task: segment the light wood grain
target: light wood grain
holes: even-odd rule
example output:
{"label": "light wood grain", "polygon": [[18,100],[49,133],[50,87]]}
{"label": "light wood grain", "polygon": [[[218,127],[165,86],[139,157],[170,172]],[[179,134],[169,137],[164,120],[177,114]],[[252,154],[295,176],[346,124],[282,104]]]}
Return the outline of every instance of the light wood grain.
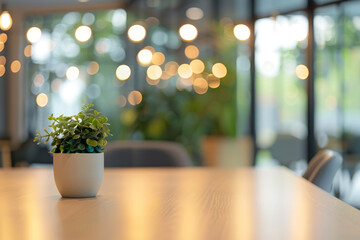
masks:
{"label": "light wood grain", "polygon": [[159,239],[199,240],[204,239],[268,239],[360,239],[360,212],[283,168],[267,169],[254,169],[250,168],[236,169],[187,168],[187,169],[106,169],[104,181],[98,197],[90,199],[62,199],[56,190],[51,169],[0,170],[0,239],[4,240],[103,239],[107,240],[116,239],[134,240]]}

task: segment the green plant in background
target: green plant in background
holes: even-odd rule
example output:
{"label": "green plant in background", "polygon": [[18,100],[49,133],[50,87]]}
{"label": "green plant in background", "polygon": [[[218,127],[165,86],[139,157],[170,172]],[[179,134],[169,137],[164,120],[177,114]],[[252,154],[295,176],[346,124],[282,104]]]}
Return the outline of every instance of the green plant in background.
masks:
{"label": "green plant in background", "polygon": [[55,147],[51,151],[51,153],[98,153],[102,152],[104,147],[108,142],[104,139],[111,135],[109,127],[108,118],[101,115],[98,111],[91,108],[94,104],[90,104],[83,107],[81,112],[76,115],[70,116],[65,116],[61,115],[58,117],[54,117],[52,113],[48,118],[53,123],[48,126],[54,130],[50,132],[44,127],[45,134],[42,136],[38,130],[33,142],[41,143],[42,139],[45,139],[45,144],[52,138],[51,146]]}

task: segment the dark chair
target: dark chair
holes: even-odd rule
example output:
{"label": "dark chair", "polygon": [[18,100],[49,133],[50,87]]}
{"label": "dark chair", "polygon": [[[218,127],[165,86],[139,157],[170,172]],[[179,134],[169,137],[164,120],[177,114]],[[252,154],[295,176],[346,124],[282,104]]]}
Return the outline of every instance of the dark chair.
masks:
{"label": "dark chair", "polygon": [[303,175],[303,177],[317,186],[330,193],[331,189],[333,180],[336,173],[342,165],[342,159],[341,155],[334,151],[330,150],[325,150],[316,154],[310,161],[307,169]]}
{"label": "dark chair", "polygon": [[189,156],[185,149],[179,143],[160,141],[116,141],[108,144],[104,152],[104,163],[105,167],[183,167],[192,166],[192,164]]}

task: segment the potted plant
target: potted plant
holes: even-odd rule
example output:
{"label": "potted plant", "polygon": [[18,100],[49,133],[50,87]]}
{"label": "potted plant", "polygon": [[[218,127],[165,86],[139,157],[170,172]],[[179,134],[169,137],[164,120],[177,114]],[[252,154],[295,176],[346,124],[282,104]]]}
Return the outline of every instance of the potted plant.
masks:
{"label": "potted plant", "polygon": [[95,197],[102,183],[104,168],[104,159],[103,150],[108,141],[104,140],[110,135],[109,125],[107,117],[103,116],[96,110],[92,109],[93,103],[83,107],[81,112],[72,116],[64,116],[54,117],[52,114],[47,118],[53,122],[48,126],[53,130],[50,132],[44,127],[45,134],[43,136],[38,130],[34,141],[40,144],[44,138],[45,145],[50,139],[52,148],[50,152],[53,153],[54,173],[55,182],[59,192],[64,197]]}

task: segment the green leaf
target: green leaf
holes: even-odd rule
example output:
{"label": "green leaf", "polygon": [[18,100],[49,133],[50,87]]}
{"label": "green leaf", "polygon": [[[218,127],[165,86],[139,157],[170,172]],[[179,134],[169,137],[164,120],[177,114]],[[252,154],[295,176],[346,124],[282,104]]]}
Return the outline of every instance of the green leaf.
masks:
{"label": "green leaf", "polygon": [[77,148],[80,150],[83,150],[81,151],[85,150],[85,145],[83,144],[79,144]]}
{"label": "green leaf", "polygon": [[94,110],[95,117],[96,116],[100,114],[97,110]]}
{"label": "green leaf", "polygon": [[94,147],[95,147],[99,144],[98,143],[96,140],[92,140],[88,138],[87,140],[86,138],[86,143],[91,146]]}
{"label": "green leaf", "polygon": [[71,138],[74,139],[79,139],[80,137],[80,135],[78,134],[76,135],[75,135]]}
{"label": "green leaf", "polygon": [[92,124],[95,128],[98,128],[99,126],[99,121],[97,119],[93,119]]}

